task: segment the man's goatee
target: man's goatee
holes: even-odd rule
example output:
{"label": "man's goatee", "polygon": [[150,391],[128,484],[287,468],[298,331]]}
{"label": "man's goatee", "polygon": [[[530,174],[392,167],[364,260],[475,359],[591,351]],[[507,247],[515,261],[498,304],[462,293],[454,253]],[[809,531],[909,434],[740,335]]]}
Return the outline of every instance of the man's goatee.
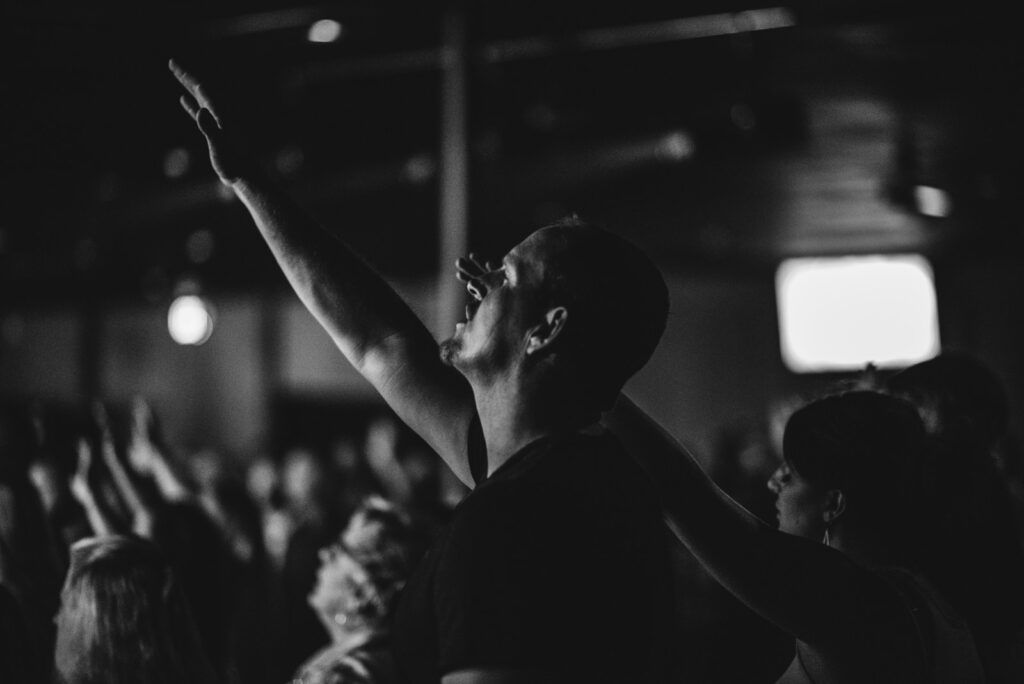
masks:
{"label": "man's goatee", "polygon": [[454,338],[450,338],[440,343],[439,348],[439,352],[440,360],[445,364],[449,366],[453,366],[453,360],[458,348],[458,344]]}

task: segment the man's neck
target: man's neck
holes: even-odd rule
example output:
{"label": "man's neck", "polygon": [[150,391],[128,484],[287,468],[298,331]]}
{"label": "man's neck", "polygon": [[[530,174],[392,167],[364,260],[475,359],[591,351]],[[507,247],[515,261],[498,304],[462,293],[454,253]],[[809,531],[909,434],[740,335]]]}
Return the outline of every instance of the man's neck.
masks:
{"label": "man's neck", "polygon": [[578,402],[563,400],[557,391],[515,381],[495,382],[485,387],[475,387],[476,404],[487,449],[488,476],[524,447],[540,438],[581,428],[586,421],[582,420]]}

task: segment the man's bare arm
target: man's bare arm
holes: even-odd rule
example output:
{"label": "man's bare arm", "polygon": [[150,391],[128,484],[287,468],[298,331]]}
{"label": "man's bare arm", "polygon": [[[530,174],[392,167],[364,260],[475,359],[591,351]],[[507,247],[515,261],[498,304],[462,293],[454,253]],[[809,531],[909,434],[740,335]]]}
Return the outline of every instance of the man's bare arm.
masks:
{"label": "man's bare arm", "polygon": [[227,127],[200,81],[172,61],[169,67],[187,92],[181,102],[206,138],[213,168],[245,205],[297,295],[328,333],[351,364],[374,386],[396,413],[437,451],[464,483],[473,486],[467,455],[468,434],[476,411],[470,387],[458,373],[440,362],[436,342],[427,329],[391,287],[343,243],[314,222],[282,189],[272,182],[232,142]]}

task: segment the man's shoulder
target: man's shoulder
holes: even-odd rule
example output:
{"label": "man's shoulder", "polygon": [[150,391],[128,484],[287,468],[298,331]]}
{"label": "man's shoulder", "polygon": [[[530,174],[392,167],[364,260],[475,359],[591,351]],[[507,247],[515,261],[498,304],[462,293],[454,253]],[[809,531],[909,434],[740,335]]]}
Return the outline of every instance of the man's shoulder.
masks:
{"label": "man's shoulder", "polygon": [[529,534],[566,534],[563,528],[594,527],[603,528],[610,525],[617,528],[648,524],[654,518],[660,526],[660,516],[653,503],[655,499],[642,472],[615,436],[608,433],[575,433],[550,440],[526,455],[528,460],[515,464],[516,470],[503,473],[472,493],[462,505],[452,528],[454,535],[489,536],[498,531],[530,530]]}
{"label": "man's shoulder", "polygon": [[545,464],[550,473],[540,473],[549,477],[557,473],[569,483],[568,491],[583,495],[591,494],[603,498],[615,493],[623,496],[649,498],[650,485],[636,461],[631,457],[617,437],[608,431],[578,433],[551,453]]}
{"label": "man's shoulder", "polygon": [[478,507],[487,508],[486,502],[499,502],[501,506],[516,506],[519,501],[532,505],[557,504],[567,498],[602,493],[606,487],[644,486],[639,469],[614,435],[607,433],[576,432],[542,439],[515,457],[516,461],[487,481],[470,498],[470,502]]}
{"label": "man's shoulder", "polygon": [[567,477],[584,481],[602,477],[616,471],[631,470],[634,465],[618,438],[608,431],[579,431],[553,438],[540,453],[536,454],[534,460],[534,477],[546,478],[558,473],[563,473]]}

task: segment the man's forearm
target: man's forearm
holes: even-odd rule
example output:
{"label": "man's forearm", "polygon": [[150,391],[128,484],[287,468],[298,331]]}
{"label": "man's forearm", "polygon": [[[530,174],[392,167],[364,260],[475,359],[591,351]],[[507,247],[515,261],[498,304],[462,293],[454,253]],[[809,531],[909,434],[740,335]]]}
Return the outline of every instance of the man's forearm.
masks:
{"label": "man's forearm", "polygon": [[469,431],[475,411],[472,395],[463,377],[441,363],[435,339],[396,291],[343,243],[312,220],[286,193],[260,174],[248,174],[231,186],[248,209],[293,288],[355,369],[363,375],[404,422],[428,442],[464,483],[473,486],[468,454]]}
{"label": "man's forearm", "polygon": [[[212,167],[222,181],[229,184],[248,209],[282,269],[300,298],[329,333],[350,362],[366,376],[365,357],[370,351],[397,336],[404,338],[401,344],[393,344],[389,347],[399,359],[406,350],[434,344],[429,332],[388,285],[338,240],[318,226],[286,193],[269,179],[229,133],[226,121],[218,116],[214,104],[198,79],[171,59],[168,66],[185,91],[179,101],[206,139]],[[375,384],[386,382],[386,378],[368,377]],[[391,361],[386,355],[377,353],[373,358]]]}
{"label": "man's forearm", "polygon": [[397,293],[377,274],[338,239],[321,228],[286,193],[267,178],[230,136],[228,122],[215,114],[215,106],[198,79],[172,60],[168,67],[185,90],[179,101],[206,139],[212,167],[222,181],[229,184],[244,203],[296,293],[330,335],[347,359],[377,390],[400,418],[429,443],[468,485],[473,481],[467,452],[476,408],[466,380],[440,362],[435,339]]}
{"label": "man's forearm", "polygon": [[659,425],[628,400],[620,400],[607,422],[650,477],[670,529],[719,582],[755,611],[806,642],[834,646],[851,637],[861,637],[863,625],[853,620],[834,620],[835,615],[855,615],[874,598],[874,585],[865,572],[842,554],[819,543],[770,528],[727,495],[703,471],[692,455]]}
{"label": "man's forearm", "polygon": [[366,353],[384,340],[396,334],[423,339],[424,344],[434,345],[433,338],[404,302],[385,281],[338,239],[320,226],[279,187],[261,174],[253,173],[231,185],[247,208],[290,283],[304,304],[324,327],[351,363],[361,371]]}

